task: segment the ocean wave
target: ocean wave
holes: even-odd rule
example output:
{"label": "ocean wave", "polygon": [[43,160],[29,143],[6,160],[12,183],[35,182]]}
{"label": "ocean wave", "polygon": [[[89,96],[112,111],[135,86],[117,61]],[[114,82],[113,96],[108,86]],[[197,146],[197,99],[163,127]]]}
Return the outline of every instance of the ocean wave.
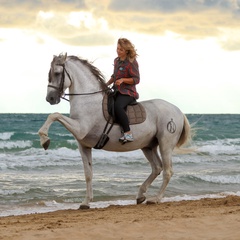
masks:
{"label": "ocean wave", "polygon": [[55,133],[56,136],[68,137],[72,137],[74,136],[70,133]]}
{"label": "ocean wave", "polygon": [[27,140],[19,140],[15,141],[0,141],[0,149],[22,149],[26,148],[31,147],[33,143],[31,142],[33,141]]}
{"label": "ocean wave", "polygon": [[55,156],[56,158],[57,160],[58,158],[59,157],[68,159],[79,158],[80,156],[80,154],[77,148],[73,149],[65,147],[61,147],[56,149],[51,149],[45,150],[42,148],[37,148],[33,147],[31,148],[25,149],[20,152],[19,151],[19,155],[26,156],[26,157],[34,155],[35,156],[40,156],[45,157],[52,156],[53,161]]}
{"label": "ocean wave", "polygon": [[232,176],[227,175],[223,176],[225,175],[216,176],[207,175],[203,176],[198,176],[197,178],[203,181],[211,183],[222,184],[239,184],[240,182],[240,176],[238,175],[230,175]]}
{"label": "ocean wave", "polygon": [[[57,171],[60,169],[69,169],[69,171],[77,167],[77,168],[82,169],[82,161],[80,161],[80,157],[76,158],[76,157],[72,158],[68,156],[65,156],[65,157],[61,155],[57,156],[52,152],[51,154],[45,155],[44,153],[36,155],[31,155],[27,156],[21,155],[22,153],[14,155],[4,155],[0,155],[0,160],[4,160],[0,162],[0,170],[8,170],[25,172],[34,170],[35,171],[40,171],[38,172],[47,171]],[[29,149],[28,152],[30,152]]]}
{"label": "ocean wave", "polygon": [[3,198],[3,196],[8,196],[8,197],[12,195],[26,194],[24,193],[27,192],[23,189],[0,189],[0,197]]}
{"label": "ocean wave", "polygon": [[[10,149],[10,152],[8,151],[1,153],[0,158],[1,159],[0,168],[4,164],[9,167],[12,162],[13,166],[10,167],[19,166],[19,163],[21,167],[27,166],[32,168],[42,166],[40,167],[55,166],[74,166],[82,164],[82,158],[77,148],[62,147],[54,149],[49,148],[46,152],[43,148],[36,148],[34,144],[30,141],[19,141],[13,142],[7,141],[9,142],[0,142],[0,149],[7,150],[5,149]],[[149,165],[149,163],[143,154],[140,150],[125,153],[123,152],[110,152],[95,150],[94,149],[92,154],[93,158],[93,163],[95,167],[102,166],[115,167],[138,166],[142,166]],[[198,154],[185,155],[181,155],[173,156],[173,165],[186,166],[191,167],[191,165],[202,164],[214,164],[215,161],[219,164],[236,164],[240,162],[240,158],[238,154],[236,155],[230,154],[226,156],[214,155],[203,153],[196,153]]]}
{"label": "ocean wave", "polygon": [[0,197],[7,196],[9,200],[11,196],[16,199],[19,198],[20,195],[22,200],[24,198],[29,200],[32,198],[38,198],[39,196],[39,199],[45,196],[48,196],[49,194],[54,192],[54,190],[50,189],[43,188],[45,189],[39,187],[33,188],[32,187],[28,188],[26,185],[25,187],[17,188],[15,186],[15,189],[0,189]]}
{"label": "ocean wave", "polygon": [[182,176],[182,180],[187,179],[191,180],[193,182],[197,183],[204,182],[216,184],[239,184],[240,182],[240,175],[237,174],[239,173],[234,174],[234,172],[231,172],[231,175],[220,175],[216,176],[210,175],[190,175],[183,177]]}
{"label": "ocean wave", "polygon": [[0,133],[0,140],[10,140],[11,138],[14,134],[14,132],[2,132],[4,133]]}
{"label": "ocean wave", "polygon": [[80,154],[78,150],[79,149],[72,149],[65,147],[59,147],[61,148],[46,151],[45,154],[46,155],[50,155],[63,158],[68,159],[73,159],[80,158]]}
{"label": "ocean wave", "polygon": [[223,192],[211,194],[197,195],[189,195],[183,194],[185,195],[180,195],[172,197],[164,197],[162,200],[162,202],[171,202],[187,200],[198,200],[206,198],[223,198],[227,196],[233,195],[234,196],[240,196],[240,191],[236,191],[238,192]]}
{"label": "ocean wave", "polygon": [[205,141],[197,141],[193,143],[196,145],[196,149],[199,154],[219,155],[225,154],[228,155],[233,155],[240,152],[240,138],[235,138],[237,139],[221,139]]}
{"label": "ocean wave", "polygon": [[77,146],[77,141],[75,140],[67,140],[67,141],[70,145]]}
{"label": "ocean wave", "polygon": [[17,156],[22,156],[28,158],[30,155],[30,157],[41,156],[54,156],[63,158],[68,159],[76,158],[80,158],[80,154],[77,148],[71,149],[73,148],[63,147],[48,149],[47,151],[40,147],[36,149],[35,142],[33,141],[29,141],[31,140],[23,141],[20,140],[16,141],[0,141],[0,149],[8,149],[12,150],[16,149],[18,150],[17,152],[13,151],[8,153],[14,157]]}
{"label": "ocean wave", "polygon": [[38,137],[38,133],[36,132],[26,132],[26,134],[33,135],[35,136],[36,134]]}
{"label": "ocean wave", "polygon": [[240,146],[236,146],[232,145],[231,146],[215,145],[208,145],[198,148],[198,151],[201,153],[208,153],[212,155],[223,155],[221,154],[229,155],[233,155],[240,152]]}
{"label": "ocean wave", "polygon": [[96,150],[94,149],[92,154],[94,159],[99,160],[106,160],[113,161],[115,162],[116,160],[123,161],[135,161],[139,159],[145,159],[145,158],[141,150],[137,150],[128,152],[112,152],[108,151]]}

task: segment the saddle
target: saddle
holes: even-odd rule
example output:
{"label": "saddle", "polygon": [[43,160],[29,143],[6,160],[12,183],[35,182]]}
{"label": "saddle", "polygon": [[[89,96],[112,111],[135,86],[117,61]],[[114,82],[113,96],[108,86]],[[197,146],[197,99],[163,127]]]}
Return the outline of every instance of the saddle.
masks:
{"label": "saddle", "polygon": [[[107,121],[102,134],[96,145],[93,147],[96,149],[102,149],[106,144],[109,140],[109,136],[108,135],[112,128],[114,124],[117,124],[114,119],[109,113],[114,109],[112,109],[113,105],[112,106],[113,102],[109,101],[109,95],[105,93],[102,103],[103,114],[106,120]],[[145,121],[146,119],[146,112],[144,108],[140,103],[135,102],[130,105],[128,105],[126,111],[129,121],[129,125],[135,124],[139,124]],[[110,124],[110,127],[107,126]]]}
{"label": "saddle", "polygon": [[[141,103],[135,102],[131,103],[133,104],[127,106],[126,112],[129,120],[129,124],[131,125],[135,124],[139,124],[145,121],[146,119],[146,112],[144,108]],[[109,113],[108,100],[108,96],[106,93],[105,95],[102,102],[102,107],[104,116],[107,122],[109,119]],[[113,123],[113,119],[111,117],[110,122],[111,123]]]}

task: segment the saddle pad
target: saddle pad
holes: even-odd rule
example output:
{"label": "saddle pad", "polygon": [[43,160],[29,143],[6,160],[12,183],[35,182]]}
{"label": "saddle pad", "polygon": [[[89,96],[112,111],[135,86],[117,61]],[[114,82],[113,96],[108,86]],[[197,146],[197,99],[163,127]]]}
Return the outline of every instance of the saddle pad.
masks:
{"label": "saddle pad", "polygon": [[[141,103],[138,103],[133,105],[129,105],[127,106],[127,110],[126,112],[129,120],[129,124],[131,125],[135,124],[139,124],[145,121],[146,119],[146,112],[144,108]],[[109,116],[107,104],[108,104],[108,96],[106,93],[103,99],[102,106],[103,104],[103,113],[106,120],[107,121]],[[110,122],[111,124],[112,122],[112,118]]]}

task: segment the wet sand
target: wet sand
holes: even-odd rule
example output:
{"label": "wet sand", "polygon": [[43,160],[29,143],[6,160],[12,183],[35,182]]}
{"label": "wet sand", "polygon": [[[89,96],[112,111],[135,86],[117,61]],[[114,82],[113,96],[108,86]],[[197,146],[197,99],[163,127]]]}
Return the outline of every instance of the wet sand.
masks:
{"label": "wet sand", "polygon": [[0,240],[13,240],[17,239],[32,240],[39,239],[43,240],[52,239],[62,240],[89,239],[94,240],[105,239],[103,240],[112,239],[145,239],[149,240],[160,239],[217,239],[240,240],[240,197],[236,196],[229,196],[225,198],[215,199],[205,199],[193,201],[167,202],[155,205],[149,205],[143,204],[139,205],[119,206],[112,206],[102,209],[78,210],[64,210],[41,214],[33,214],[17,216],[0,217]]}

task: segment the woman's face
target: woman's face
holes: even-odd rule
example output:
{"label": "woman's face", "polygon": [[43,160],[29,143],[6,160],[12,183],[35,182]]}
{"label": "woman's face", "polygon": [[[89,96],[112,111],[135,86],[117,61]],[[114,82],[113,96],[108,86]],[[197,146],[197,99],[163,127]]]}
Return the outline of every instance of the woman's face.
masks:
{"label": "woman's face", "polygon": [[120,44],[118,44],[117,47],[117,53],[118,57],[122,60],[125,60],[127,56],[127,53],[125,49],[120,46]]}

